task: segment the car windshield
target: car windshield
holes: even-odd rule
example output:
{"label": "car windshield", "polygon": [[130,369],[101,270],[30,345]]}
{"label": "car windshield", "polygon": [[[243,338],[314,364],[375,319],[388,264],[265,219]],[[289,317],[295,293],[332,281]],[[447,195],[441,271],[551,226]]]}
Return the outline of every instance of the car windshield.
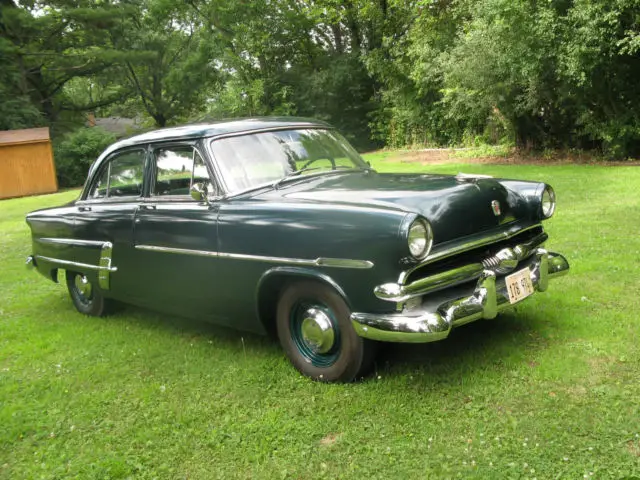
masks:
{"label": "car windshield", "polygon": [[312,129],[297,129],[266,132],[225,138],[212,141],[211,147],[229,193],[234,193],[266,184],[277,184],[286,179],[301,175],[314,174],[368,168],[359,155],[341,135],[334,130]]}

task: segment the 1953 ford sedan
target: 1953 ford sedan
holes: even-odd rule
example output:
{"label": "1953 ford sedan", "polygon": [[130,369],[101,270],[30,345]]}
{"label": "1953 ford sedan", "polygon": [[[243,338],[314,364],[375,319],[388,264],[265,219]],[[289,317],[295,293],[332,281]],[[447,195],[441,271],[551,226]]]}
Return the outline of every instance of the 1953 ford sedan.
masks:
{"label": "1953 ford sedan", "polygon": [[565,257],[542,248],[547,237],[541,222],[554,215],[555,191],[545,183],[495,179],[480,175],[380,174],[369,167],[341,135],[324,123],[301,119],[264,118],[171,128],[140,135],[111,145],[93,164],[79,199],[67,205],[30,213],[26,220],[32,231],[33,253],[26,262],[54,282],[63,268],[71,299],[79,312],[97,316],[106,314],[114,300],[256,332],[275,332],[292,364],[305,375],[323,381],[350,381],[364,374],[373,361],[376,342],[428,342],[445,339],[453,328],[476,320],[493,318],[502,310],[547,287],[550,279],[569,271]]}

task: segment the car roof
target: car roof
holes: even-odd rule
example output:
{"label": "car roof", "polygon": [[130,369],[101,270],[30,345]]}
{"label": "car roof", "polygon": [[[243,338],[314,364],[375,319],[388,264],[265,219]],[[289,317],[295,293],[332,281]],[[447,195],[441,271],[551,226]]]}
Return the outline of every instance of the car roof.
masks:
{"label": "car roof", "polygon": [[210,137],[232,134],[248,133],[256,131],[285,128],[294,128],[317,127],[330,128],[328,124],[314,119],[293,117],[258,117],[252,118],[225,120],[203,123],[198,123],[181,126],[159,129],[137,135],[118,141],[109,147],[109,152],[125,147],[146,143],[183,139]]}
{"label": "car roof", "polygon": [[[106,158],[114,152],[123,148],[150,143],[178,140],[183,140],[256,132],[276,129],[299,128],[332,128],[329,124],[314,119],[297,117],[256,117],[250,118],[237,119],[198,123],[174,127],[158,129],[123,139],[112,144],[99,156],[89,169],[86,189],[89,181]],[[85,189],[81,195],[85,194]]]}

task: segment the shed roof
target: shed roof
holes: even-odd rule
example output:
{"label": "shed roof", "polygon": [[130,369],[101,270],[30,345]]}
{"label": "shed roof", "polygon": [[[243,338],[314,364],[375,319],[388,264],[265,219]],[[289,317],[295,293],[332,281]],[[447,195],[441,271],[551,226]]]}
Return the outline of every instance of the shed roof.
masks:
{"label": "shed roof", "polygon": [[48,126],[43,128],[38,128],[14,130],[0,131],[0,145],[8,145],[45,142],[50,140],[49,130]]}

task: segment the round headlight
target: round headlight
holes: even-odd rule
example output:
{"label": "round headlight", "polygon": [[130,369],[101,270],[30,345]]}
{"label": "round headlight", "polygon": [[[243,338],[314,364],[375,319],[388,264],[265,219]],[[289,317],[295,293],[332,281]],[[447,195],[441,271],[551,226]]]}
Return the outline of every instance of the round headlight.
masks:
{"label": "round headlight", "polygon": [[556,205],[556,200],[555,193],[552,187],[547,185],[544,190],[542,196],[541,202],[542,210],[542,214],[544,218],[550,218],[554,213]]}
{"label": "round headlight", "polygon": [[411,255],[417,259],[421,259],[427,256],[432,247],[433,241],[432,229],[429,223],[422,219],[416,219],[410,226],[408,234],[408,244]]}

